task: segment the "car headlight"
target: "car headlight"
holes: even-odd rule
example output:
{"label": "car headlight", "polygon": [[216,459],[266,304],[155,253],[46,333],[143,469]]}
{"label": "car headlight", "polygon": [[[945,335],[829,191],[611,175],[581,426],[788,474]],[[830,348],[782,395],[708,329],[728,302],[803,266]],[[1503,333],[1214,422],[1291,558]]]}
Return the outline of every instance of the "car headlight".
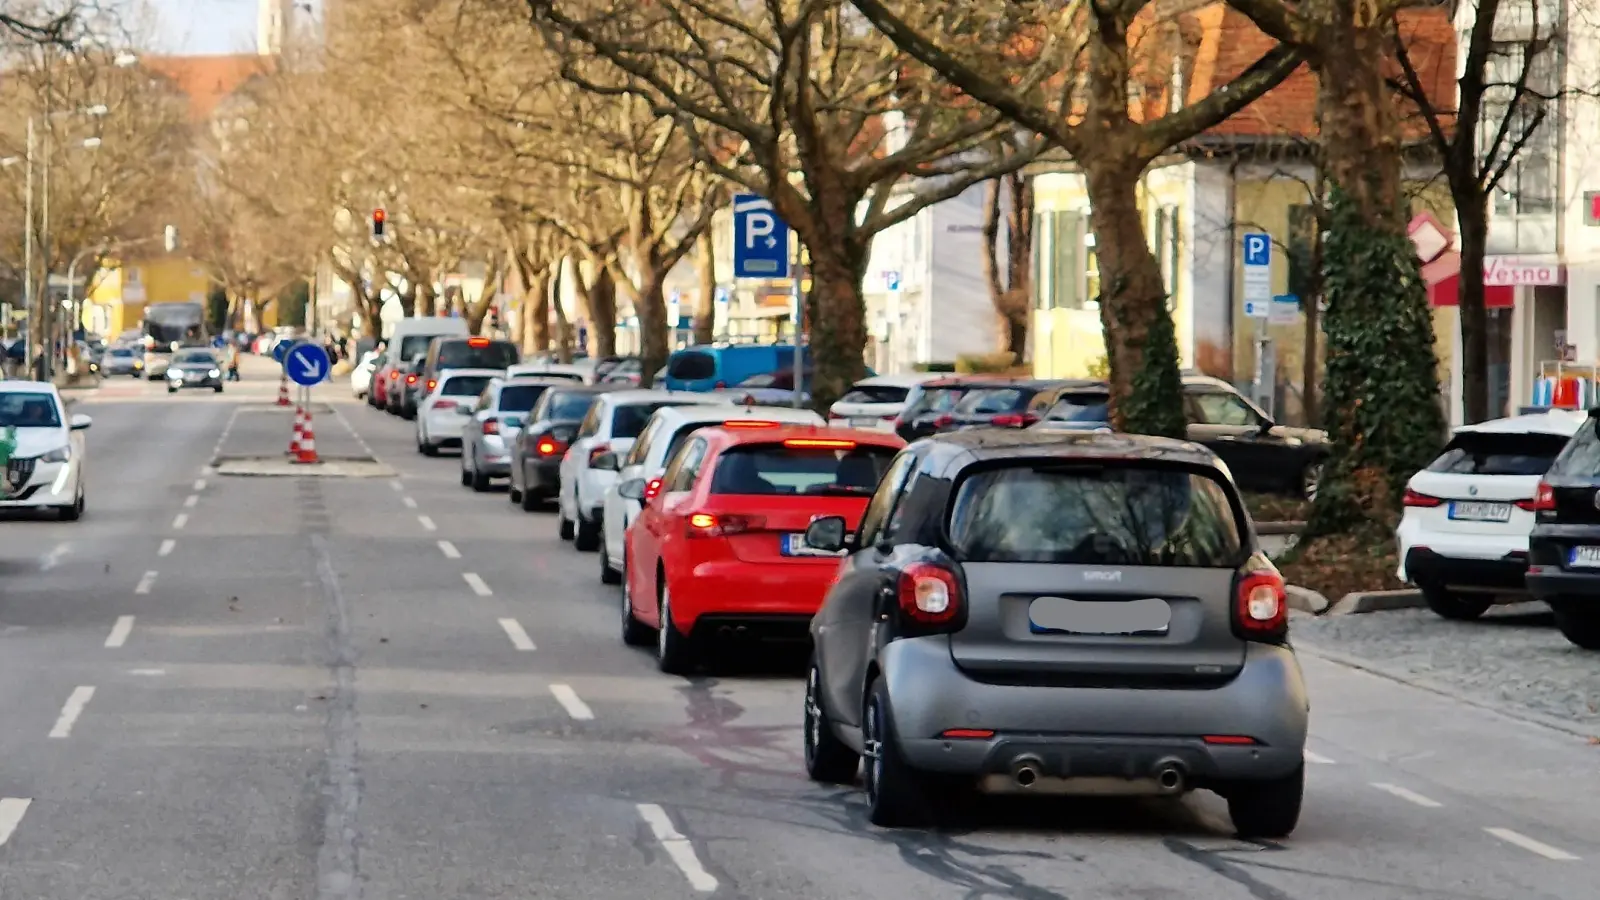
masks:
{"label": "car headlight", "polygon": [[136,360],[132,363],[134,368],[143,368],[144,364],[142,360]]}
{"label": "car headlight", "polygon": [[41,461],[49,463],[64,463],[69,461],[71,454],[70,449],[70,445],[65,445],[48,452],[40,457]]}
{"label": "car headlight", "polygon": [[209,377],[220,377],[221,373],[219,369],[213,368],[208,373]]}
{"label": "car headlight", "polygon": [[183,374],[182,370],[170,368],[167,371],[167,377],[176,379],[181,378]]}

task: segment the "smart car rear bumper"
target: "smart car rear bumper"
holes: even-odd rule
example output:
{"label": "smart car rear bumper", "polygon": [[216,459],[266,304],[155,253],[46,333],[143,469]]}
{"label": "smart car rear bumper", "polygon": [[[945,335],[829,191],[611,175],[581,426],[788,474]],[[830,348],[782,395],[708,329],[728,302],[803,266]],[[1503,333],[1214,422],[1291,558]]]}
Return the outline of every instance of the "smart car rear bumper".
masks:
{"label": "smart car rear bumper", "polygon": [[[888,681],[891,717],[906,761],[918,769],[976,776],[1011,775],[1024,763],[1045,777],[1153,778],[1162,766],[1180,766],[1186,785],[1203,786],[1209,783],[1282,777],[1302,765],[1308,724],[1309,705],[1299,665],[1290,648],[1252,643],[1246,651],[1244,667],[1234,679],[1218,687],[1204,689],[1067,687],[982,683],[967,676],[951,660],[947,638],[940,636],[898,640],[885,647],[879,662]],[[958,728],[976,736],[952,738],[945,733]],[[1254,743],[1218,743],[1218,739],[1252,739]]]}

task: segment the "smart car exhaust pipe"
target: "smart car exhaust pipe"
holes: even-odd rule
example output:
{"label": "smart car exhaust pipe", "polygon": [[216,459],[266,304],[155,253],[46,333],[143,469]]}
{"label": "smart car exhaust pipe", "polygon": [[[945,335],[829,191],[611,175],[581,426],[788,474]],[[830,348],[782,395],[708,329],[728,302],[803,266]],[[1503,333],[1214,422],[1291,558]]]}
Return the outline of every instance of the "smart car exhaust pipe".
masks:
{"label": "smart car exhaust pipe", "polygon": [[1155,781],[1157,786],[1162,793],[1177,793],[1183,790],[1185,782],[1185,772],[1182,764],[1175,761],[1165,761],[1157,765],[1155,776]]}
{"label": "smart car exhaust pipe", "polygon": [[1042,761],[1034,757],[1023,757],[1014,763],[1012,769],[1012,777],[1017,786],[1025,789],[1033,787],[1038,781],[1041,775],[1043,766]]}

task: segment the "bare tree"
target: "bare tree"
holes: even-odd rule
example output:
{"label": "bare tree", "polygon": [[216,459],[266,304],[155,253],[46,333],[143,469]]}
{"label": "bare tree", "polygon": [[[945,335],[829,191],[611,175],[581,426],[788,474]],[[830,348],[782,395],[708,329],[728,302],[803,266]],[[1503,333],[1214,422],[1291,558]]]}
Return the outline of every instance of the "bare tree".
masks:
{"label": "bare tree", "polygon": [[[1015,361],[1021,361],[1026,351],[1032,292],[1031,278],[1034,204],[1031,181],[1019,171],[989,181],[982,227],[984,243],[984,269],[997,319],[1000,349],[1012,354]],[[1000,239],[1003,224],[1004,242]]]}

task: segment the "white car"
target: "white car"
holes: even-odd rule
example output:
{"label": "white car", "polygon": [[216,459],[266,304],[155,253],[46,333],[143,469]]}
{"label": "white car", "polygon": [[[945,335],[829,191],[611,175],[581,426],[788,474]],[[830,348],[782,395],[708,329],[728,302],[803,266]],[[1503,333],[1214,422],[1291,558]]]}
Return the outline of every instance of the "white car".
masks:
{"label": "white car", "polygon": [[894,419],[904,410],[913,388],[932,380],[949,376],[942,373],[913,373],[898,375],[882,375],[869,377],[855,383],[850,390],[829,408],[829,424],[846,425],[850,427],[889,432],[894,430]]}
{"label": "white car", "polygon": [[472,419],[479,397],[493,380],[502,376],[501,370],[481,369],[452,369],[441,374],[433,390],[418,401],[416,418],[416,444],[419,454],[437,456],[441,448],[461,448],[464,429]]}
{"label": "white car", "polygon": [[565,364],[541,362],[532,362],[513,365],[506,370],[506,377],[537,377],[569,381],[588,384],[594,367],[580,363]]}
{"label": "white car", "polygon": [[1444,618],[1462,620],[1480,617],[1499,597],[1524,595],[1529,534],[1536,520],[1532,506],[1542,477],[1587,416],[1583,411],[1556,411],[1505,418],[1457,429],[1437,460],[1409,480],[1403,501],[1404,512],[1396,533],[1400,559],[1398,578],[1417,585],[1430,609]]}
{"label": "white car", "polygon": [[358,399],[364,398],[368,392],[380,352],[376,350],[370,350],[365,352],[351,372],[350,383],[353,396]]}
{"label": "white car", "polygon": [[[600,576],[602,582],[612,584],[622,582],[622,567],[626,565],[624,545],[626,531],[640,513],[642,501],[621,496],[620,485],[638,478],[659,487],[659,480],[671,455],[696,430],[707,427],[768,427],[785,424],[826,425],[825,419],[812,410],[775,407],[724,405],[703,403],[691,406],[665,407],[656,411],[624,457],[617,460],[619,471],[616,481],[606,489],[601,517]],[[646,496],[653,496],[655,488],[649,488]],[[625,600],[624,615],[629,610]]]}
{"label": "white car", "polygon": [[53,384],[36,381],[0,381],[0,439],[14,444],[0,480],[0,508],[55,509],[62,520],[75,521],[81,517],[85,509],[85,444],[83,432],[90,427],[92,419],[85,415],[66,416],[59,392]]}
{"label": "white car", "polygon": [[573,532],[575,548],[586,552],[598,550],[605,493],[618,478],[618,462],[628,451],[655,411],[663,407],[713,403],[727,404],[728,398],[708,393],[643,390],[623,390],[599,395],[561,461],[558,499],[559,533]]}

